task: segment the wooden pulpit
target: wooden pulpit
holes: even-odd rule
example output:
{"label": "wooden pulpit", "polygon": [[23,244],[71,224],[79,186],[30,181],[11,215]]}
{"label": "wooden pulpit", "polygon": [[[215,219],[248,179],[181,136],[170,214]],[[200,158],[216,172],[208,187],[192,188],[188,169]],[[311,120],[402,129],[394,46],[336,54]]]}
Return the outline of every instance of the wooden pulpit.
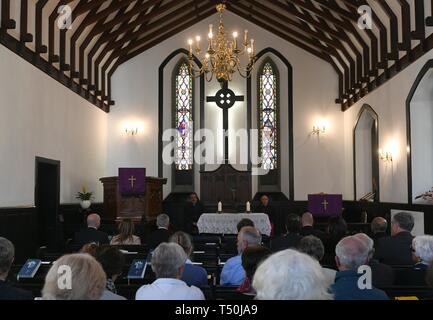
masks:
{"label": "wooden pulpit", "polygon": [[137,195],[133,196],[129,195],[122,195],[119,191],[118,177],[107,177],[99,179],[103,183],[104,193],[104,213],[102,218],[108,220],[119,220],[127,218],[131,218],[135,221],[141,220],[142,216],[145,215],[148,221],[155,220],[158,215],[162,213],[162,209],[163,193],[162,189],[163,185],[167,183],[167,179],[163,178],[150,177],[146,177],[146,190],[144,195]]}

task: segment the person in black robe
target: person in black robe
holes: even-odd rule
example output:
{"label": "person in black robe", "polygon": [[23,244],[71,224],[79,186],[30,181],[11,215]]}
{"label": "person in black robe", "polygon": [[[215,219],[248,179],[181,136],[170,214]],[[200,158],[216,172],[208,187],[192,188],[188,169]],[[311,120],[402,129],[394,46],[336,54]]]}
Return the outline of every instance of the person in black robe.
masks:
{"label": "person in black robe", "polygon": [[255,208],[254,212],[259,213],[264,213],[268,215],[272,228],[272,234],[270,235],[273,235],[275,231],[275,225],[277,221],[277,215],[275,207],[270,203],[270,198],[266,195],[262,195],[260,199],[260,204]]}
{"label": "person in black robe", "polygon": [[189,195],[187,204],[184,207],[184,231],[190,234],[198,233],[197,223],[201,215],[204,211],[204,208],[195,192],[194,192]]}

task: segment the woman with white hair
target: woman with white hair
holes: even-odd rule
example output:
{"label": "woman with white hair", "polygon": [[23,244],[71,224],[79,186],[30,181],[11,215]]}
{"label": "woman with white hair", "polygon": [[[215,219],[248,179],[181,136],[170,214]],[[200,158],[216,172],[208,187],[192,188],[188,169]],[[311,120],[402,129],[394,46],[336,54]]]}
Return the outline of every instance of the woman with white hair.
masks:
{"label": "woman with white hair", "polygon": [[253,281],[253,286],[257,293],[256,298],[260,300],[329,300],[333,298],[328,289],[330,285],[329,281],[324,274],[320,265],[316,260],[309,256],[292,249],[288,249],[274,254],[267,259],[257,268]]}
{"label": "woman with white hair", "polygon": [[151,261],[151,266],[157,278],[152,284],[142,286],[136,293],[136,300],[203,300],[205,299],[203,294],[199,288],[193,286],[189,287],[185,282],[181,280],[187,258],[187,255],[180,245],[176,243],[162,243],[153,251]]}
{"label": "woman with white hair", "polygon": [[412,246],[413,258],[415,262],[414,269],[423,271],[427,270],[429,265],[433,262],[433,236],[429,235],[421,235],[423,236],[418,236],[414,238],[412,242]]}
{"label": "woman with white hair", "polygon": [[88,254],[73,254],[63,256],[56,261],[50,269],[46,276],[45,283],[42,294],[44,300],[99,300],[105,290],[106,280],[106,275],[100,264],[93,257]]}

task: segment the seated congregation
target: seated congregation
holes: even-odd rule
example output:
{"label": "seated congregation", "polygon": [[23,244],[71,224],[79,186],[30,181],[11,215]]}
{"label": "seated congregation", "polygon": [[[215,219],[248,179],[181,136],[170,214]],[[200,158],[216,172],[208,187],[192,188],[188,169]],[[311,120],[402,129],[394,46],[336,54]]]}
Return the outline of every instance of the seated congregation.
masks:
{"label": "seated congregation", "polygon": [[[88,228],[76,233],[75,244],[81,247],[79,252],[70,252],[51,257],[54,261],[46,262],[50,257],[41,257],[44,262],[35,278],[16,280],[17,267],[14,263],[15,247],[9,240],[0,237],[0,300],[28,300],[33,299],[56,300],[196,300],[214,299],[263,300],[385,300],[401,297],[433,298],[433,235],[411,236],[415,218],[409,213],[401,212],[394,215],[390,226],[391,234],[387,235],[388,224],[384,218],[378,217],[372,221],[370,234],[349,232],[346,222],[341,218],[331,218],[325,231],[314,227],[314,217],[307,211],[301,216],[288,214],[285,234],[269,238],[263,237],[250,219],[244,219],[238,223],[238,237],[215,235],[191,235],[182,231],[171,232],[169,217],[163,213],[157,217],[157,229],[151,232],[142,244],[140,238],[134,235],[135,231],[133,222],[125,219],[119,226],[119,234],[111,238],[99,229],[101,220],[97,214],[90,214],[87,219]],[[150,266],[142,279],[127,279],[128,267],[140,256],[148,259]],[[70,267],[72,286],[64,288],[58,285],[64,266]],[[138,252],[127,251],[134,247]]]}

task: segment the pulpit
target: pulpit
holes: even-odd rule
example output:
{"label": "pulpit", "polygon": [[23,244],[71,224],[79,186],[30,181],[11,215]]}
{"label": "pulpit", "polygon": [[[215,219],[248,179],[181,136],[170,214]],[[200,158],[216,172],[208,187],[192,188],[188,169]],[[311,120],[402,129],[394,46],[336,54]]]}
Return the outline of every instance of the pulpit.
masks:
{"label": "pulpit", "polygon": [[146,177],[145,182],[145,194],[129,195],[121,194],[119,186],[119,177],[106,177],[99,180],[103,183],[104,193],[104,210],[103,219],[110,220],[119,220],[127,218],[131,218],[135,221],[141,220],[142,216],[145,215],[148,221],[155,220],[158,215],[162,213],[163,209],[162,208],[163,194],[162,189],[163,185],[167,183],[167,179],[152,177]]}

